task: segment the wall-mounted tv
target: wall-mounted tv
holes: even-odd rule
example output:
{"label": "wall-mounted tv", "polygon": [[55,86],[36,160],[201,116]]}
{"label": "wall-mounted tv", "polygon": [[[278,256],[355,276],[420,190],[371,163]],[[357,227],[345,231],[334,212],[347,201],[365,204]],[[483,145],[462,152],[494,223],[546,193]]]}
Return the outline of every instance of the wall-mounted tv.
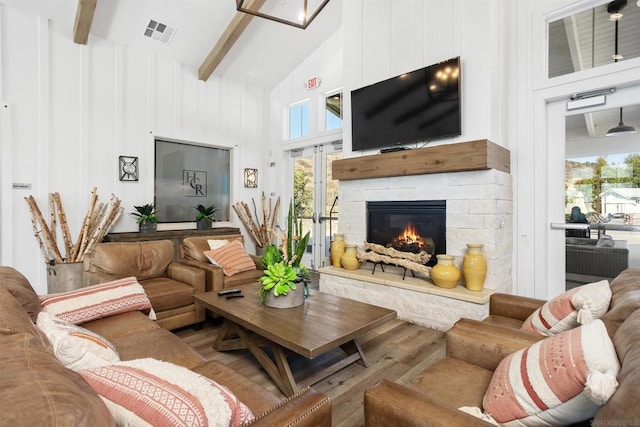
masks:
{"label": "wall-mounted tv", "polygon": [[352,129],[352,151],[396,146],[423,141],[428,141],[461,135],[461,77],[460,58],[456,57],[439,63],[351,91]]}

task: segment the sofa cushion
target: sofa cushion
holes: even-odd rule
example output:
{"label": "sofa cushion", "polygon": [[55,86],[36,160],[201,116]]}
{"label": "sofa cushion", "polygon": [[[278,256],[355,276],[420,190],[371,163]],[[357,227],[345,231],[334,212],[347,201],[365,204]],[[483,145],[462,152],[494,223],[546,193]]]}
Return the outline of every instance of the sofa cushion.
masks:
{"label": "sofa cushion", "polygon": [[252,412],[226,388],[207,378],[183,367],[148,358],[124,362],[80,372],[93,388],[102,396],[113,415],[118,425],[138,425],[144,422],[154,425],[193,426],[218,425],[240,426],[254,419]]}
{"label": "sofa cushion", "polygon": [[79,374],[63,367],[50,350],[43,347],[37,338],[25,333],[9,335],[0,335],[0,382],[3,392],[0,401],[1,424],[11,426],[107,426],[114,425],[113,418],[104,403]]}
{"label": "sofa cushion", "polygon": [[184,342],[174,334],[163,328],[159,327],[153,330],[138,334],[127,335],[117,338],[111,340],[118,350],[121,360],[131,360],[149,357],[168,362],[188,368],[192,368],[201,364],[206,360],[203,356],[190,346],[184,344]]}
{"label": "sofa cushion", "polygon": [[534,333],[548,336],[571,329],[581,324],[585,324],[604,315],[608,308],[612,293],[608,281],[604,280],[574,288],[555,297],[547,302],[528,317],[522,325],[521,329]]}
{"label": "sofa cushion", "polygon": [[7,290],[10,293],[17,299],[27,312],[31,318],[33,322],[36,322],[37,314],[42,310],[42,306],[38,297],[25,276],[12,267],[4,266],[0,266],[0,288]]}
{"label": "sofa cushion", "polygon": [[193,304],[193,296],[195,292],[194,287],[186,283],[162,277],[141,281],[141,284],[155,311],[160,312],[186,306]]}
{"label": "sofa cushion", "polygon": [[586,325],[547,338],[534,344],[527,348],[511,354],[501,361],[495,371],[483,400],[483,409],[501,424],[516,420],[525,425],[566,425],[588,419],[594,416],[599,407],[607,401],[615,391],[617,386],[616,377],[620,368],[614,347],[601,320],[597,319]]}
{"label": "sofa cushion", "polygon": [[204,252],[205,256],[210,260],[210,262],[220,266],[226,276],[232,276],[235,274],[245,271],[256,270],[256,266],[253,260],[246,252],[240,241],[233,241],[217,249],[214,249]]}
{"label": "sofa cushion", "polygon": [[[490,383],[493,372],[476,365],[455,358],[447,357],[433,364],[411,380],[410,387],[424,393],[429,399],[446,403],[454,407],[469,406],[481,406],[483,396]],[[433,384],[445,384],[447,386],[437,387]]]}
{"label": "sofa cushion", "polygon": [[[45,311],[61,319],[74,324],[81,324],[93,320],[129,311],[146,310],[152,309],[151,304],[143,288],[133,276],[62,293],[42,295],[40,299]],[[152,310],[149,317],[155,317]]]}
{"label": "sofa cushion", "polygon": [[55,356],[65,367],[74,370],[88,369],[120,361],[118,353],[113,345],[109,341],[97,334],[84,328],[56,318],[43,310],[38,316],[37,325],[47,337],[52,345]]}
{"label": "sofa cushion", "polygon": [[157,277],[164,276],[169,264],[174,261],[174,250],[173,243],[169,240],[160,240],[156,241],[136,242],[116,242],[102,243],[95,245],[90,255],[89,271],[105,273],[117,277],[134,276],[140,281]]}

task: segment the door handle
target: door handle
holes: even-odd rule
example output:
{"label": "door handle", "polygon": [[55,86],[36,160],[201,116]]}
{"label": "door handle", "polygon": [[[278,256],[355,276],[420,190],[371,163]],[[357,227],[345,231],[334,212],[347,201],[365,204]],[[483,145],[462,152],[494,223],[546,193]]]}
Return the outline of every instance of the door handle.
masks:
{"label": "door handle", "polygon": [[330,216],[319,216],[318,218],[318,222],[321,223],[324,221],[329,220],[338,220],[338,217]]}
{"label": "door handle", "polygon": [[550,223],[551,229],[576,230],[588,230],[589,228],[589,224],[579,223]]}

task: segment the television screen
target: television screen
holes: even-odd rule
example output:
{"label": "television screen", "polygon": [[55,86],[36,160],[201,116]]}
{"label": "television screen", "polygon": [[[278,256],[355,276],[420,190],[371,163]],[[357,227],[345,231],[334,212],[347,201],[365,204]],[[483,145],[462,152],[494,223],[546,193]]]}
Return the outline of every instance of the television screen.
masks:
{"label": "television screen", "polygon": [[352,127],[352,147],[353,151],[393,146],[461,135],[461,115],[460,58],[456,57],[448,60],[355,90],[351,91]]}

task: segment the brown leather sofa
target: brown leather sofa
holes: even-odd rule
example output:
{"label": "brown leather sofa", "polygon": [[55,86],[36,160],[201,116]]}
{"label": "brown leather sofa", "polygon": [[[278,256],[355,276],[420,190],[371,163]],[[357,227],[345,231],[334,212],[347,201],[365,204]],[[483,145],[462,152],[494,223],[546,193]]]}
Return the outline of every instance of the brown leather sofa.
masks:
{"label": "brown leather sofa", "polygon": [[[63,367],[55,357],[48,340],[33,323],[42,307],[37,296],[26,278],[12,267],[0,267],[0,385],[0,425],[47,426],[114,426],[114,421],[104,403],[79,374]],[[140,311],[132,311],[85,323],[82,326],[102,335],[114,344],[122,360],[150,357],[184,366],[227,387],[252,410],[257,419],[250,425],[263,426],[331,426],[331,403],[326,396],[309,388],[288,399],[282,400],[254,382],[218,361],[207,361],[198,353],[169,331],[159,326]]]}
{"label": "brown leather sofa", "polygon": [[193,297],[195,293],[204,292],[204,276],[203,271],[174,262],[174,247],[170,240],[139,242],[114,242],[97,244],[91,252],[85,256],[84,263],[83,285],[88,286],[134,275],[143,287],[155,311],[158,325],[169,330],[202,322],[205,318],[205,312],[201,306],[194,304]]}
{"label": "brown leather sofa", "polygon": [[[364,405],[366,426],[387,426],[391,425],[414,426],[485,426],[492,425],[456,409],[463,406],[482,407],[482,401],[496,367],[505,356],[544,338],[518,329],[521,323],[545,301],[502,294],[494,294],[491,299],[490,316],[483,321],[461,319],[446,334],[446,357],[418,373],[405,384],[398,384],[383,380],[366,391]],[[616,393],[597,412],[592,425],[635,425],[640,419],[640,407],[637,403],[640,386],[640,269],[626,269],[611,282],[612,297],[609,309],[602,319],[613,342],[621,365]],[[587,426],[591,423],[587,421],[580,424]]]}
{"label": "brown leather sofa", "polygon": [[263,267],[258,256],[250,255],[256,265],[256,270],[241,272],[231,276],[226,276],[221,267],[211,264],[203,252],[209,250],[208,240],[238,240],[243,242],[243,235],[234,234],[232,235],[219,235],[190,237],[183,239],[179,249],[179,262],[200,269],[205,272],[205,288],[207,292],[212,291],[219,291],[225,289],[256,282],[262,274]]}

